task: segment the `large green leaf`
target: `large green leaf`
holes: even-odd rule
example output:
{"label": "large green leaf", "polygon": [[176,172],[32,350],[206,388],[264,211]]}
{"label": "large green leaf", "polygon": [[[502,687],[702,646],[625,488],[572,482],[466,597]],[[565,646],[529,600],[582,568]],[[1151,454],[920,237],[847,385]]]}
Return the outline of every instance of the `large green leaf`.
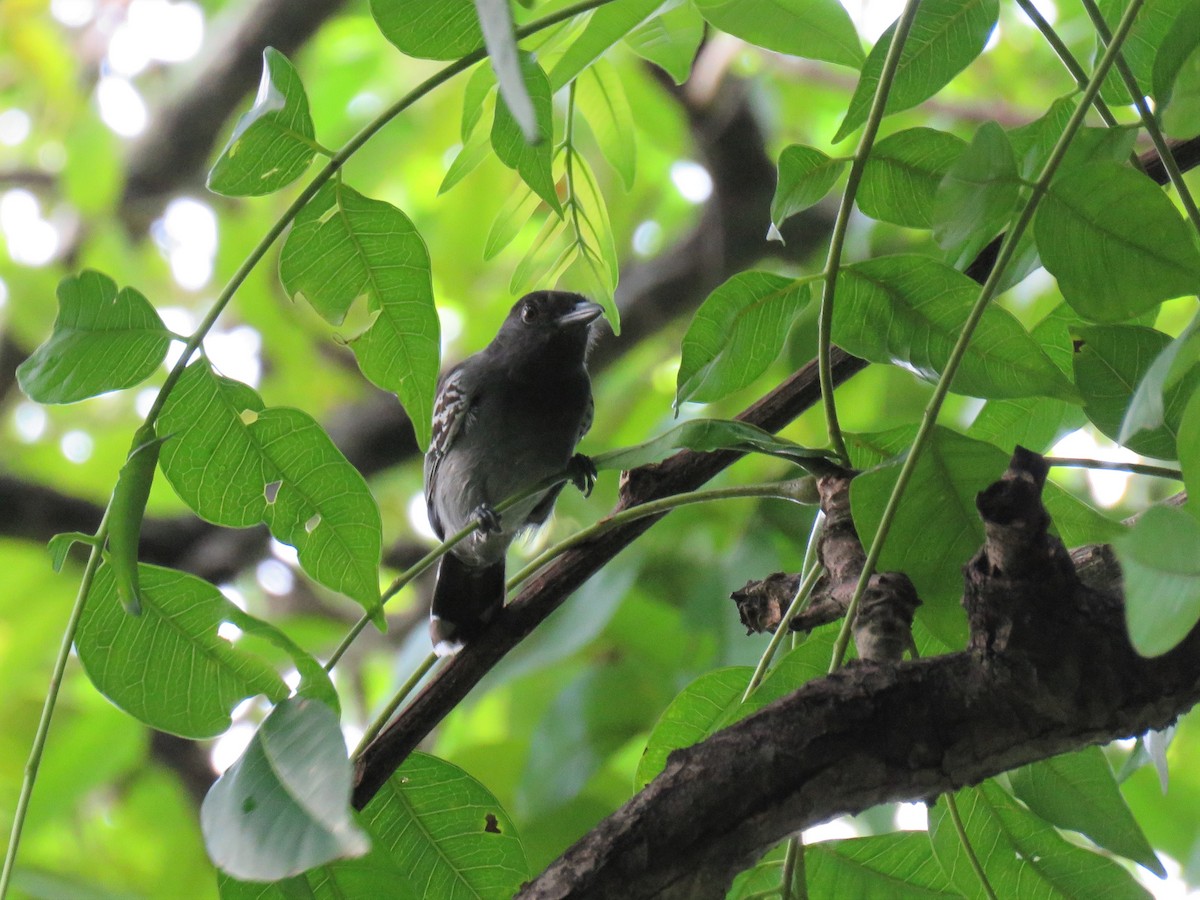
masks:
{"label": "large green leaf", "polygon": [[305,92],[297,72],[284,55],[269,47],[263,53],[264,65],[258,93],[252,108],[239,119],[227,144],[209,173],[207,185],[214,192],[231,196],[256,196],[271,193],[289,184],[302,174],[316,154],[315,132]]}
{"label": "large green leaf", "polygon": [[778,164],[778,179],[771,207],[771,220],[776,228],[791,216],[813,206],[825,197],[847,164],[847,160],[831,158],[817,149],[800,145],[790,145],[781,152]]}
{"label": "large green leaf", "polygon": [[422,897],[444,900],[508,900],[530,875],[522,844],[512,821],[489,790],[457,766],[426,754],[413,752],[364,809],[362,818],[377,842],[381,843],[414,885],[419,885]]}
{"label": "large green leaf", "polygon": [[805,869],[810,897],[852,897],[858,900],[949,900],[962,897],[935,858],[927,835],[919,832],[898,832],[867,837],[816,843],[805,849]]}
{"label": "large green leaf", "polygon": [[426,0],[370,0],[371,12],[380,30],[387,39],[405,54],[420,58],[444,60],[456,59],[484,46],[483,36],[472,0],[441,0],[437,3],[431,3]]}
{"label": "large green leaf", "polygon": [[951,166],[937,191],[933,212],[933,231],[936,242],[950,254],[951,263],[964,269],[994,237],[1004,229],[1017,205],[1021,186],[1013,149],[1003,129],[994,122],[986,122],[978,129],[970,146]]}
{"label": "large green leaf", "polygon": [[[1102,432],[1115,440],[1121,435],[1123,421],[1137,387],[1151,369],[1155,360],[1172,341],[1166,334],[1141,326],[1119,325],[1078,328],[1077,332],[1083,343],[1074,358],[1075,378],[1084,398],[1084,410],[1088,417]],[[1153,428],[1139,430],[1126,438],[1126,446],[1138,453],[1162,459],[1177,459],[1176,445],[1180,421],[1191,393],[1200,383],[1200,369],[1196,369],[1162,393],[1162,423]]]}
{"label": "large green leaf", "polygon": [[1010,775],[1014,793],[1035,813],[1055,826],[1080,832],[1102,847],[1139,863],[1165,879],[1166,873],[1121,794],[1112,770],[1099,747],[1089,747],[1076,752],[1062,755],[1020,768]]}
{"label": "large green leaf", "polygon": [[241,757],[212,786],[201,808],[201,825],[209,855],[220,870],[243,880],[275,881],[340,858],[361,856],[369,851],[372,842],[353,820],[350,804],[352,773],[337,716],[325,703],[295,698],[282,701],[264,720]]}
{"label": "large green leaf", "polygon": [[1053,181],[1036,214],[1033,228],[1039,253],[1047,269],[1054,274],[1066,301],[1085,318],[1114,323],[1133,317],[1166,299],[1200,291],[1200,255],[1194,234],[1161,189],[1141,173],[1113,163],[1101,162],[1081,167]]}
{"label": "large green leaf", "polygon": [[778,355],[797,316],[807,308],[811,293],[809,285],[783,276],[757,271],[738,273],[715,290],[698,309],[683,339],[675,405],[687,401],[705,402],[718,400],[750,384],[763,373]]}
{"label": "large green leaf", "polygon": [[359,857],[337,860],[285,879],[268,883],[239,881],[223,873],[218,874],[218,887],[221,900],[372,900],[383,897],[393,900],[422,900],[404,871],[368,829],[372,845],[369,852]]}
{"label": "large green leaf", "polygon": [[142,607],[141,616],[128,616],[120,606],[113,569],[105,564],[98,570],[80,621],[75,644],[81,663],[98,690],[127,712],[157,729],[196,739],[212,737],[229,728],[231,710],[244,698],[262,694],[277,702],[289,693],[280,677],[262,660],[243,651],[217,634],[221,622],[243,622],[250,620],[213,585],[187,573],[140,564],[139,582]]}
{"label": "large green leaf", "polygon": [[[920,6],[903,49],[887,101],[886,112],[890,114],[912,107],[936,93],[981,53],[996,23],[998,16],[998,0],[924,0]],[[896,27],[894,22],[884,33],[868,55],[845,117],[834,137],[835,144],[865,122],[879,82],[885,59]]]}
{"label": "large green leaf", "polygon": [[1124,575],[1126,617],[1131,640],[1138,652],[1146,656],[1160,655],[1174,648],[1200,621],[1200,522],[1184,508],[1153,506],[1146,510],[1127,534],[1113,543]]}
{"label": "large green leaf", "polygon": [[17,367],[18,384],[27,396],[41,403],[70,403],[110,391],[131,387],[146,379],[165,358],[171,337],[155,310],[142,294],[129,286],[117,291],[115,281],[95,270],[85,270],[78,275],[65,277],[57,287],[59,310],[51,336]]}
{"label": "large green leaf", "polygon": [[[942,372],[979,291],[978,285],[960,272],[927,256],[905,255],[879,258],[843,268],[833,314],[833,339],[841,348],[872,361],[902,365],[933,381]],[[1040,395],[1074,398],[1074,388],[1036,342],[1007,311],[993,305],[985,310],[951,386],[958,393],[990,398]]]}
{"label": "large green leaf", "polygon": [[663,68],[677,84],[682,84],[690,74],[693,62],[704,35],[705,24],[703,19],[690,3],[682,3],[650,19],[627,34],[625,41],[635,53]]}
{"label": "large green leaf", "polygon": [[549,83],[554,93],[568,84],[609,49],[652,15],[662,4],[662,0],[623,0],[619,2],[610,3],[592,12],[584,29],[562,55],[549,73]]}
{"label": "large green leaf", "polygon": [[544,72],[530,54],[522,53],[520,57],[521,67],[527,90],[534,107],[538,140],[534,143],[527,142],[520,127],[504,104],[497,104],[491,134],[491,142],[497,156],[506,166],[517,171],[525,182],[534,190],[555,210],[562,212],[552,172],[553,105],[550,84]]}
{"label": "large green leaf", "polygon": [[291,296],[303,295],[326,320],[340,325],[354,299],[365,292],[374,319],[367,329],[349,342],[363,371],[374,384],[396,393],[408,412],[421,447],[428,445],[440,355],[439,323],[433,299],[429,254],[421,237],[405,214],[390,204],[365,197],[338,181],[327,183],[299,214],[280,254],[280,277]]}
{"label": "large green leaf", "polygon": [[865,168],[856,200],[864,213],[873,218],[908,227],[926,229],[932,227],[934,204],[939,185],[946,173],[967,147],[966,143],[955,135],[929,128],[920,127],[900,131],[878,141],[873,147]]}
{"label": "large green leaf", "polygon": [[[1054,828],[1026,810],[996,785],[987,781],[979,787],[960,790],[955,796],[968,841],[996,896],[1081,900],[1100,896],[1112,900],[1149,900],[1150,894],[1135,881],[1131,874],[1111,859],[1065,841]],[[978,877],[944,802],[939,802],[930,810],[930,837],[936,857],[956,890],[970,898],[985,897]]]}
{"label": "large green leaf", "polygon": [[774,51],[856,67],[862,63],[863,53],[856,29],[844,7],[835,0],[717,0],[695,0],[695,6],[710,24],[751,43]]}
{"label": "large green leaf", "polygon": [[634,117],[616,68],[601,58],[579,76],[576,82],[576,106],[583,114],[606,160],[620,176],[626,191],[632,187],[636,170],[636,150]]}
{"label": "large green leaf", "polygon": [[[1152,93],[1152,74],[1159,49],[1188,0],[1147,0],[1137,14],[1132,28],[1121,49],[1122,55],[1144,95]],[[1114,105],[1130,105],[1132,99],[1121,75],[1114,68],[1107,76],[1101,90],[1101,98]],[[1128,6],[1128,0],[1097,0],[1097,4],[1110,30],[1114,29]],[[1098,62],[1104,51],[1103,42],[1097,36],[1094,61]]]}
{"label": "large green leaf", "polygon": [[296,547],[300,564],[315,580],[358,601],[371,613],[378,614],[380,607],[378,572],[382,544],[380,513],[361,475],[345,459],[310,415],[293,408],[265,408],[260,397],[248,386],[216,375],[203,359],[188,367],[168,399],[159,420],[160,433],[169,436],[160,458],[161,468],[181,498],[201,517],[221,525],[243,527],[265,521],[275,538]]}

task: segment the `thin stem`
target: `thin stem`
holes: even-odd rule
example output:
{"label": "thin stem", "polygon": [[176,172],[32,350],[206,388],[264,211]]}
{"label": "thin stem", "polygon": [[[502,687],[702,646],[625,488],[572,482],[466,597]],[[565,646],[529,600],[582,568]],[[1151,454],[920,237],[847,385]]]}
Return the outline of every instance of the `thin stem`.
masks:
{"label": "thin stem", "polygon": [[839,668],[845,656],[858,606],[877,563],[902,498],[928,440],[949,390],[949,386],[964,356],[970,340],[987,306],[998,291],[1002,279],[1016,252],[1017,246],[1069,147],[1131,27],[1144,0],[1132,0],[1122,18],[1112,41],[1097,66],[1080,104],[1073,113],[1054,148],[1017,219],[1005,235],[993,266],[953,348],[944,370],[925,409],[918,431],[885,508],[869,550],[835,645],[830,671]]}
{"label": "thin stem", "polygon": [[506,589],[511,590],[529,578],[550,561],[568,549],[596,538],[613,529],[641,518],[666,512],[682,506],[725,499],[760,498],[780,499],[797,502],[797,492],[789,486],[807,480],[803,478],[787,482],[775,482],[692,491],[678,494],[652,501],[617,512],[569,536],[541,553],[508,581]]}
{"label": "thin stem", "polygon": [[945,794],[944,796],[949,814],[962,846],[972,868],[978,878],[985,893],[990,900],[999,900],[990,883],[979,859],[975,852],[965,829],[955,798],[952,794]]}
{"label": "thin stem", "polygon": [[772,636],[759,661],[743,695],[742,702],[746,702],[754,691],[761,683],[784,636],[791,633],[789,625],[794,618],[805,610],[811,601],[813,588],[822,571],[822,566],[814,565],[807,569],[794,597]]}
{"label": "thin stem", "polygon": [[1064,467],[1119,471],[1183,481],[1183,476],[1181,471],[1174,469],[1146,464],[1081,458],[1067,458],[1045,457],[1045,462],[1052,467]]}
{"label": "thin stem", "polygon": [[[1032,0],[1017,0],[1018,5],[1054,51],[1080,89],[1086,89],[1088,78],[1086,71],[1078,61],[1050,23],[1042,15]],[[1114,127],[1119,123],[1103,100],[1097,94],[1092,104],[1103,121],[1108,127]]]}
{"label": "thin stem", "polygon": [[436,654],[430,652],[410,675],[382,711],[364,732],[357,746],[351,755],[351,761],[356,760],[392,718],[398,708],[423,678],[437,662],[439,658]]}
{"label": "thin stem", "polygon": [[[801,835],[796,835],[789,839],[786,850],[782,875],[782,887],[781,900],[790,900],[794,897],[798,900],[807,900],[808,895],[804,867],[804,843]],[[793,895],[792,886],[799,872],[798,891]]]}
{"label": "thin stem", "polygon": [[[1168,144],[1152,112],[1149,108],[1142,90],[1122,54],[1118,52],[1115,62],[1115,67],[1133,100],[1142,122],[1187,213],[1196,231],[1200,234],[1200,213]],[[1111,34],[1101,12],[1093,0],[1083,0],[1083,5],[1104,45],[1111,43]]]}
{"label": "thin stem", "polygon": [[107,509],[97,531],[98,542],[93,545],[83,573],[75,601],[70,613],[51,675],[49,686],[30,752],[26,764],[0,880],[0,898],[5,898],[14,872],[17,852],[55,707],[67,664],[86,600],[101,560],[103,537],[107,532]]}
{"label": "thin stem", "polygon": [[908,0],[898,21],[888,50],[865,126],[855,153],[832,232],[827,260],[824,270],[824,287],[818,315],[818,373],[828,433],[833,451],[842,462],[847,462],[849,457],[838,419],[834,394],[831,360],[833,304],[842,255],[856,195],[873,143],[886,110],[886,103],[907,37],[921,0]]}

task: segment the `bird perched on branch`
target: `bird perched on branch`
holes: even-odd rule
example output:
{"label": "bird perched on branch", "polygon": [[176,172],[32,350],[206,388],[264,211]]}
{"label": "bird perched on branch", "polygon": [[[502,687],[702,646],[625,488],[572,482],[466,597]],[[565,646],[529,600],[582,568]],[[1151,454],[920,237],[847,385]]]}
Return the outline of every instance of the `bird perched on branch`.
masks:
{"label": "bird perched on branch", "polygon": [[435,403],[431,443],[424,463],[424,488],[430,522],[441,540],[477,520],[481,525],[440,560],[431,613],[431,638],[438,655],[453,653],[481,630],[505,602],[505,551],[522,529],[545,522],[563,484],[535,493],[497,514],[496,505],[563,472],[587,495],[595,482],[595,466],[574,448],[592,422],[593,403],[586,361],[592,327],[603,308],[575,293],[539,290],[524,297],[514,305],[491,344],[454,367],[441,381]]}

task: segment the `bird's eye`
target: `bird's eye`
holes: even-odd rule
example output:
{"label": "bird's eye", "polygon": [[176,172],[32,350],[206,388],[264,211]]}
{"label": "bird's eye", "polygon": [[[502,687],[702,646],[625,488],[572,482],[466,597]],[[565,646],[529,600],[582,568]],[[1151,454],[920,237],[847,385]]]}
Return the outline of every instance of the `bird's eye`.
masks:
{"label": "bird's eye", "polygon": [[526,304],[522,307],[521,314],[522,321],[528,324],[534,322],[538,317],[538,310],[536,306],[532,304]]}

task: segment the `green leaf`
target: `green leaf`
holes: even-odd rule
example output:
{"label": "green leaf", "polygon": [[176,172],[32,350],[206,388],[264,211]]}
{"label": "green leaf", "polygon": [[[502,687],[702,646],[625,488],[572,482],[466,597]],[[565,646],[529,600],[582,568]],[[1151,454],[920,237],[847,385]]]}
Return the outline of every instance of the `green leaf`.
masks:
{"label": "green leaf", "polygon": [[147,299],[133,288],[125,287],[118,293],[115,282],[107,276],[94,270],[84,270],[79,275],[65,277],[57,287],[59,310],[51,336],[17,367],[18,383],[25,394],[37,402],[49,404],[68,403],[138,384],[150,375],[165,358],[172,337]]}
{"label": "green leaf", "polygon": [[1164,424],[1166,391],[1174,386],[1200,364],[1200,316],[1197,316],[1181,334],[1175,338],[1160,352],[1139,382],[1124,416],[1117,439],[1119,443],[1125,444],[1134,435],[1143,430],[1156,428]]}
{"label": "green leaf", "polygon": [[1116,780],[1103,752],[1097,747],[1089,747],[1076,752],[1058,756],[1020,768],[1010,774],[1013,791],[1033,812],[1053,825],[1082,833],[1099,846],[1139,863],[1163,879],[1167,875],[1121,794]]}
{"label": "green leaf", "polygon": [[52,560],[52,567],[55,572],[60,572],[72,547],[78,543],[94,547],[97,543],[95,536],[81,532],[67,532],[54,535],[47,543],[47,548]]}
{"label": "green leaf", "polygon": [[[998,1],[992,0],[924,0],[917,13],[901,55],[886,106],[886,113],[891,114],[914,106],[935,94],[982,52],[998,18]],[[839,142],[866,121],[896,25],[893,23],[874,46],[863,65],[861,76],[845,116],[833,140]]]}
{"label": "green leaf", "polygon": [[[1010,796],[990,781],[978,787],[960,790],[955,796],[969,841],[997,897],[1081,898],[1102,896],[1108,900],[1149,900],[1150,894],[1135,881],[1132,875],[1112,860],[1061,839],[1055,829],[1018,805]],[[930,836],[934,853],[955,889],[965,897],[984,897],[980,883],[947,810],[946,802],[939,802],[930,809]]]}
{"label": "green leaf", "polygon": [[120,708],[154,728],[194,739],[212,738],[229,728],[231,711],[242,699],[261,694],[276,702],[286,697],[289,689],[264,661],[241,650],[217,634],[221,623],[245,615],[210,583],[182,572],[141,564],[138,577],[143,609],[139,617],[128,616],[119,605],[116,577],[110,565],[100,566],[82,614],[75,644],[80,661],[96,688]]}
{"label": "green leaf", "polygon": [[[1151,92],[1152,74],[1160,46],[1188,0],[1148,0],[1139,11],[1132,28],[1121,49],[1122,55],[1144,95]],[[1105,102],[1115,105],[1129,105],[1132,101],[1123,79],[1114,67],[1107,76],[1101,90],[1101,97]],[[1128,5],[1128,0],[1098,0],[1097,4],[1110,30],[1114,29]],[[1094,62],[1098,62],[1104,51],[1103,44],[1097,35]]]}
{"label": "green leaf", "polygon": [[[942,372],[979,291],[979,285],[960,272],[927,256],[902,255],[879,258],[843,268],[833,318],[833,341],[850,352],[874,362],[901,364],[932,382]],[[1010,313],[994,304],[985,310],[953,382],[952,391],[987,398],[1038,395],[1076,398],[1074,387]]]}
{"label": "green leaf", "polygon": [[[1120,436],[1123,421],[1137,385],[1146,377],[1154,361],[1172,341],[1166,334],[1140,326],[1123,325],[1119,326],[1094,326],[1076,329],[1084,343],[1075,356],[1075,379],[1084,397],[1084,411],[1100,431],[1115,440]],[[1196,369],[1163,393],[1163,421],[1156,428],[1140,431],[1128,437],[1125,445],[1135,452],[1161,459],[1175,459],[1179,425],[1187,400],[1200,381],[1200,369]]]}
{"label": "green leaf", "polygon": [[1192,510],[1198,509],[1200,494],[1200,389],[1194,389],[1188,401],[1181,419],[1179,430],[1178,455]]}
{"label": "green leaf", "polygon": [[326,320],[340,325],[354,299],[364,292],[374,317],[370,327],[349,341],[364,374],[377,386],[396,393],[410,416],[420,447],[428,446],[440,355],[439,324],[433,298],[429,254],[421,237],[404,213],[388,203],[367,198],[338,181],[326,184],[298,215],[280,255],[280,277],[289,295],[303,295]]}
{"label": "green leaf", "polygon": [[269,47],[263,53],[263,70],[258,92],[253,105],[238,121],[230,138],[208,175],[207,186],[211,191],[229,196],[257,196],[272,193],[291,183],[304,172],[316,154],[315,132],[306,95],[298,73],[284,55]]}
{"label": "green leaf", "polygon": [[698,310],[682,341],[682,352],[674,406],[686,401],[707,402],[718,400],[754,382],[779,355],[793,322],[808,306],[811,293],[809,284],[766,272],[750,271],[735,275],[711,293]]}
{"label": "green leaf", "polygon": [[500,94],[510,113],[519,126],[527,143],[535,143],[542,138],[538,128],[532,103],[526,89],[519,62],[511,9],[508,0],[473,0],[477,13],[492,67],[496,74]]}
{"label": "green leaf", "polygon": [[362,821],[413,884],[423,886],[420,896],[445,900],[508,900],[531,874],[515,825],[488,789],[457,766],[426,754],[413,752],[362,812]]}
{"label": "green leaf", "polygon": [[541,196],[553,209],[562,214],[552,172],[553,105],[550,84],[545,74],[530,54],[522,53],[520,59],[527,90],[534,107],[538,131],[538,140],[532,144],[527,141],[506,106],[497,103],[491,134],[491,142],[497,156],[506,166],[517,171],[525,182]]}
{"label": "green leaf", "polygon": [[933,207],[933,235],[939,246],[948,251],[952,264],[964,269],[993,238],[1006,227],[1017,205],[1021,186],[1013,149],[1003,129],[994,122],[986,122],[978,129],[970,146],[949,169],[938,189]]}
{"label": "green leaf", "polygon": [[478,167],[491,153],[490,132],[475,131],[463,144],[448,168],[438,190],[439,195],[448,191]]}
{"label": "green leaf", "polygon": [[406,55],[425,59],[448,60],[456,59],[482,47],[484,43],[483,36],[472,0],[441,0],[437,3],[430,3],[426,0],[370,0],[371,13],[384,37]]}
{"label": "green leaf", "polygon": [[540,197],[531,189],[526,187],[511,194],[497,214],[487,237],[483,255],[485,260],[491,260],[513,241],[530,220],[542,202]]}
{"label": "green leaf", "polygon": [[1151,82],[1153,95],[1159,111],[1169,106],[1178,75],[1188,61],[1200,47],[1200,0],[1189,0],[1181,8],[1164,35],[1153,61]]}
{"label": "green leaf", "polygon": [[[1019,445],[1041,453],[1053,445],[1060,437],[1084,424],[1086,417],[1078,405],[1058,398],[1032,397],[987,400],[968,430],[969,436],[994,444],[1007,452]],[[1070,328],[1079,324],[1079,318],[1066,304],[1060,303],[1029,332],[1054,364],[1067,376],[1073,372],[1074,350]]]}
{"label": "green leaf", "polygon": [[352,784],[352,771],[336,714],[323,703],[296,698],[282,701],[262,723],[242,756],[214,784],[203,802],[200,820],[207,850],[214,863],[227,874],[245,880],[276,881],[339,858],[361,856],[370,850],[370,839],[354,822],[349,803]]}
{"label": "green leaf", "polygon": [[628,470],[659,461],[683,449],[705,452],[728,449],[743,452],[761,452],[789,460],[803,466],[815,459],[828,459],[828,452],[805,448],[744,422],[715,419],[694,419],[680,423],[662,434],[643,443],[594,455],[592,459],[598,470]]}
{"label": "green leaf", "polygon": [[248,386],[216,375],[203,359],[188,366],[158,419],[161,432],[174,435],[163,448],[159,464],[179,496],[200,516],[219,525],[241,528],[264,521],[277,539],[296,548],[301,567],[317,581],[358,601],[370,614],[380,615],[378,571],[382,542],[379,510],[363,479],[309,415],[293,408],[265,408],[260,397]]}
{"label": "green leaf", "polygon": [[955,135],[929,128],[913,128],[892,134],[874,144],[864,170],[856,201],[864,213],[873,218],[907,227],[927,229],[932,227],[934,203],[938,187],[946,173],[967,147],[966,143]]}
{"label": "green leaf", "polygon": [[[384,896],[390,900],[421,900],[404,871],[381,844],[379,837],[368,831],[372,849],[365,855],[351,859],[342,859],[311,869],[300,875],[268,883],[239,881],[223,873],[218,873],[218,887],[221,900],[370,900]],[[355,816],[356,821],[361,825],[361,817]]]}
{"label": "green leaf", "polygon": [[126,460],[119,473],[109,510],[108,562],[114,574],[121,603],[130,615],[140,615],[141,611],[137,560],[141,527],[162,443],[165,439],[156,436],[152,424],[138,428]]}
{"label": "green leaf", "polygon": [[627,34],[625,41],[635,53],[659,66],[670,75],[677,85],[687,80],[704,34],[704,20],[690,3],[682,3],[650,19]]}
{"label": "green leaf", "polygon": [[617,3],[610,3],[593,11],[584,29],[558,61],[549,74],[549,83],[554,93],[568,84],[610,48],[657,11],[663,0],[623,0]]}
{"label": "green leaf", "polygon": [[1020,175],[1027,180],[1037,178],[1066,127],[1077,106],[1076,95],[1056,99],[1044,115],[1028,124],[1009,130],[1008,136],[1018,163]]}
{"label": "green leaf", "polygon": [[788,652],[772,667],[763,681],[737,711],[736,719],[741,719],[761,709],[770,703],[792,693],[808,682],[825,676],[828,672],[829,662],[840,626],[834,625],[813,630],[803,643]]}
{"label": "green leaf", "polygon": [[835,0],[703,0],[694,0],[696,8],[710,24],[750,43],[772,50],[806,58],[826,61],[857,68],[863,62],[863,53],[856,29],[844,7]]}
{"label": "green leaf", "polygon": [[928,836],[918,832],[900,832],[853,839],[820,842],[805,848],[805,871],[810,897],[876,898],[880,900],[928,900],[962,898],[933,855]]}
{"label": "green leaf", "polygon": [[771,207],[772,224],[777,228],[789,217],[810,207],[822,200],[830,190],[845,167],[847,161],[843,159],[832,159],[820,151],[813,148],[800,145],[790,145],[781,152],[778,164],[778,180]]}
{"label": "green leaf", "polygon": [[732,719],[741,703],[743,695],[754,671],[751,667],[742,666],[718,669],[705,673],[693,681],[675,697],[661,715],[651,731],[634,777],[634,790],[639,791],[665,769],[668,756],[673,750],[693,745],[709,736]]}
{"label": "green leaf", "polygon": [[1200,256],[1193,233],[1163,191],[1140,172],[1112,163],[1102,162],[1084,166],[1053,181],[1036,214],[1034,232],[1041,260],[1057,279],[1065,300],[1085,318],[1105,322],[1122,321],[1149,309],[1163,300],[1200,291]]}
{"label": "green leaf", "polygon": [[1167,506],[1152,506],[1142,514],[1129,532],[1113,543],[1124,576],[1126,618],[1132,644],[1143,656],[1156,656],[1168,652],[1188,635],[1200,619],[1200,522],[1186,510]]}
{"label": "green leaf", "polygon": [[497,79],[494,71],[490,65],[481,65],[476,67],[464,90],[463,111],[460,132],[461,139],[465,144],[474,132],[475,127],[481,118],[487,98],[497,86]]}
{"label": "green leaf", "polygon": [[636,170],[636,151],[634,118],[619,75],[611,64],[601,58],[576,79],[576,103],[586,119],[604,157],[619,175],[626,190],[632,187]]}

